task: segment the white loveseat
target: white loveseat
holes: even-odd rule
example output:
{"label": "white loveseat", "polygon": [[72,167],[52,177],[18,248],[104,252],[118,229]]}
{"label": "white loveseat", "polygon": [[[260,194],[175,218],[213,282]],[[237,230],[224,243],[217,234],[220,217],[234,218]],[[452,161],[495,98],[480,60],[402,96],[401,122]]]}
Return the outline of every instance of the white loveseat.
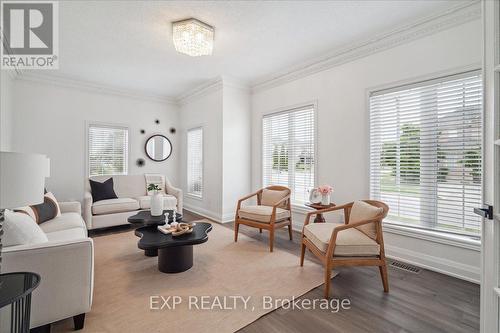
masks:
{"label": "white loveseat", "polygon": [[72,317],[75,319],[75,324],[83,325],[84,315],[91,310],[93,287],[94,263],[94,249],[92,239],[87,236],[86,226],[81,216],[81,204],[77,202],[60,202],[61,215],[49,221],[42,223],[40,227],[48,238],[48,242],[28,245],[19,245],[4,247],[2,251],[2,273],[27,271],[38,273],[41,277],[40,285],[34,290],[32,297],[30,328],[34,328]]}
{"label": "white loveseat", "polygon": [[[150,209],[151,201],[151,196],[148,196],[146,188],[147,188],[146,175],[130,175],[98,176],[90,177],[90,179],[99,182],[103,182],[112,177],[114,185],[114,190],[118,198],[116,199],[110,199],[93,202],[89,180],[86,181],[86,189],[84,199],[83,214],[88,230],[120,225],[128,224],[127,218],[137,213],[138,210],[145,210]],[[161,177],[162,180],[158,184],[162,190],[162,194],[164,198],[164,207],[176,207],[177,211],[182,213],[183,197],[182,190],[173,186],[167,178],[162,175],[148,175]]]}

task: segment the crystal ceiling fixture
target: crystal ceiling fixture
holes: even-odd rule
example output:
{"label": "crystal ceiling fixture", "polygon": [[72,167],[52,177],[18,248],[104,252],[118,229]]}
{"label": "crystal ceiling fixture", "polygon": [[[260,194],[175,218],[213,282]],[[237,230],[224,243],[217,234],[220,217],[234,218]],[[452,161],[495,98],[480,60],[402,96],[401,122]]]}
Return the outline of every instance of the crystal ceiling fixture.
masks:
{"label": "crystal ceiling fixture", "polygon": [[193,57],[207,55],[211,55],[213,50],[214,30],[212,26],[193,18],[183,20],[172,23],[173,31],[173,41],[176,51]]}

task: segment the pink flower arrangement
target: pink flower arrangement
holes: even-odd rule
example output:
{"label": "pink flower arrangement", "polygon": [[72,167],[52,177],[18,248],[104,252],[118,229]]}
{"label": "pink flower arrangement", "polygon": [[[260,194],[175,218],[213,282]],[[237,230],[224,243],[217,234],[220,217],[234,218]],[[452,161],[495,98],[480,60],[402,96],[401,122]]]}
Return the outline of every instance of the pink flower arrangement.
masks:
{"label": "pink flower arrangement", "polygon": [[327,185],[321,185],[323,186],[319,186],[317,189],[320,194],[325,195],[330,194],[333,190],[333,188],[331,186]]}

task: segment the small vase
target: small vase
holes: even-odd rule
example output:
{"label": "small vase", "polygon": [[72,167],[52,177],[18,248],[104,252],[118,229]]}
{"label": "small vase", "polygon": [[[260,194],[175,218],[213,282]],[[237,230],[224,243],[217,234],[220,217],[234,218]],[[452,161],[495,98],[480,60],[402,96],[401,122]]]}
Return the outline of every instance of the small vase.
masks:
{"label": "small vase", "polygon": [[159,216],[163,214],[163,197],[159,194],[161,193],[155,192],[151,199],[151,215],[154,216]]}
{"label": "small vase", "polygon": [[330,204],[330,194],[322,194],[321,197],[321,204],[326,206]]}

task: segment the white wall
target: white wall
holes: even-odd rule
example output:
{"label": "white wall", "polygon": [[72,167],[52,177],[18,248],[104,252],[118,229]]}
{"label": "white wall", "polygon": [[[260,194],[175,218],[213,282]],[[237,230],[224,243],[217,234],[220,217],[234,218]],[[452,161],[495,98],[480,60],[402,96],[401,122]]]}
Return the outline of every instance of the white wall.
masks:
{"label": "white wall", "polygon": [[[254,93],[252,100],[253,126],[252,153],[252,186],[257,189],[261,183],[261,150],[262,136],[261,121],[262,115],[271,111],[312,101],[317,101],[317,118],[318,144],[317,170],[319,184],[327,183],[334,186],[333,200],[338,203],[344,203],[357,199],[369,197],[369,116],[367,106],[367,89],[390,84],[398,85],[401,81],[412,79],[474,64],[481,64],[481,22],[477,20],[354,61],[265,90]],[[449,261],[456,266],[464,265],[475,272],[449,268],[445,268],[453,274],[471,280],[479,280],[480,253],[467,248],[465,256],[461,248],[446,245],[432,246],[419,239],[387,232],[385,236],[389,254],[414,261],[418,260],[417,254],[429,256],[426,266],[438,269],[442,266],[437,259]],[[300,229],[303,219],[295,221],[295,226]],[[401,245],[407,251],[403,254],[397,251]],[[410,254],[416,255],[410,259]]]}
{"label": "white wall", "polygon": [[233,221],[237,202],[241,197],[251,192],[251,127],[250,98],[248,91],[235,87],[226,84],[223,89],[223,198],[223,221]]}
{"label": "white wall", "polygon": [[1,70],[0,73],[0,150],[5,151],[11,150],[12,142],[12,125],[13,109],[14,105],[13,102],[13,98],[12,79],[10,73],[6,70]]}
{"label": "white wall", "polygon": [[[183,188],[186,194],[184,204],[186,209],[213,219],[219,222],[233,221],[237,200],[250,192],[251,166],[251,129],[250,98],[249,91],[237,85],[227,83],[227,79],[220,77],[213,81],[210,85],[181,103],[180,112],[180,121],[182,130],[180,170]],[[197,127],[203,127],[203,193],[202,198],[191,197],[187,192],[187,154],[186,139],[188,130]]]}
{"label": "white wall", "polygon": [[[222,194],[223,190],[222,173],[222,115],[223,103],[222,88],[221,86],[183,103],[180,108],[180,112],[179,116],[180,120],[180,166],[181,182],[185,195],[184,204],[185,208],[211,218],[217,221],[221,219],[222,211]],[[203,127],[203,190],[201,199],[189,196],[187,189],[187,130],[191,129],[197,127]]]}
{"label": "white wall", "polygon": [[[51,176],[47,181],[47,188],[54,193],[58,200],[79,200],[83,199],[84,181],[87,175],[86,166],[86,130],[88,121],[125,125],[129,127],[129,174],[140,174],[149,172],[166,174],[174,185],[178,183],[177,167],[179,153],[177,139],[178,134],[173,135],[169,133],[169,128],[178,126],[178,108],[165,102],[129,97],[65,87],[46,83],[21,80],[14,80],[14,89],[15,111],[13,125],[14,134],[12,147],[14,151],[43,153],[49,157],[51,162]],[[173,146],[173,152],[170,158],[163,162],[155,162],[148,159],[143,151],[146,138],[155,133],[165,134],[171,141]],[[145,167],[138,167],[135,162],[139,158],[143,158],[147,161]],[[145,129],[147,134],[141,134],[140,129]],[[159,125],[154,123],[155,119],[161,120]]]}

